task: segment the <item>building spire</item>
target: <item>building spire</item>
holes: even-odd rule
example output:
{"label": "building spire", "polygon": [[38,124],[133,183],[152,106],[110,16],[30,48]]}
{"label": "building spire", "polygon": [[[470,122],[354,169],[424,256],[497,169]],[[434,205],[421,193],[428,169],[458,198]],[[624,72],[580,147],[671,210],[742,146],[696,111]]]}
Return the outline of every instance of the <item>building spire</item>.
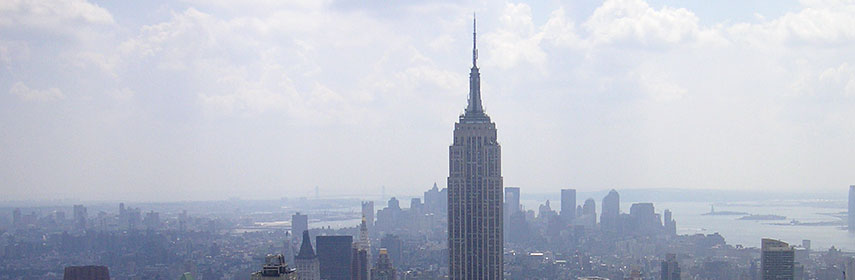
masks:
{"label": "building spire", "polygon": [[473,58],[472,64],[473,62],[473,67],[477,67],[477,59],[478,55],[477,46],[477,42],[476,37],[477,39],[476,18],[475,13],[473,13]]}
{"label": "building spire", "polygon": [[477,66],[477,59],[478,55],[477,46],[477,34],[475,14],[473,12],[473,42],[472,67],[470,71],[470,89],[468,103],[465,113],[467,117],[479,119],[484,116],[481,100],[480,89],[480,76],[479,69]]}

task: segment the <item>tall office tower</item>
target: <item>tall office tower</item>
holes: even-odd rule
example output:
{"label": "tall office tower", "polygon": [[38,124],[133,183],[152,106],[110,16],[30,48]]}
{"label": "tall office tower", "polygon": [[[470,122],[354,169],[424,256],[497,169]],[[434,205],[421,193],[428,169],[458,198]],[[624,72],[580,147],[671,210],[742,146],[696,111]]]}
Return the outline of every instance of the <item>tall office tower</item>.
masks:
{"label": "tall office tower", "polygon": [[761,244],[761,280],[794,280],[794,250],[786,243],[778,240],[763,238]]}
{"label": "tall office tower", "polygon": [[851,185],[849,190],[848,207],[848,230],[851,231],[855,232],[855,185]]}
{"label": "tall office tower", "polygon": [[507,210],[511,214],[521,210],[520,201],[520,187],[505,187],[505,199]]}
{"label": "tall office tower", "polygon": [[633,203],[630,208],[630,220],[631,228],[636,234],[645,235],[653,235],[662,232],[662,224],[658,216],[656,215],[654,205],[651,203]]}
{"label": "tall office tower", "polygon": [[384,247],[379,250],[378,258],[371,271],[371,276],[373,280],[397,280],[397,273],[394,267],[387,251]]}
{"label": "tall office tower", "polygon": [[85,230],[86,228],[86,223],[88,215],[87,214],[87,208],[82,205],[74,205],[73,207],[74,227],[75,229],[80,230]]}
{"label": "tall office tower", "polygon": [[672,217],[672,213],[669,209],[665,209],[667,210],[664,210],[664,225],[665,231],[668,235],[672,236],[676,236],[676,222]]}
{"label": "tall office tower", "polygon": [[21,208],[15,208],[12,215],[13,217],[13,225],[14,227],[18,227],[22,226],[22,213],[20,209]]}
{"label": "tall office tower", "polygon": [[381,239],[381,248],[385,248],[389,254],[391,259],[398,263],[399,265],[403,263],[403,242],[398,236],[390,234],[385,234]]}
{"label": "tall office tower", "polygon": [[292,215],[291,228],[291,234],[296,237],[304,231],[308,230],[308,216],[299,212]]}
{"label": "tall office tower", "polygon": [[302,232],[302,244],[299,252],[295,257],[294,261],[297,271],[299,280],[320,280],[320,272],[318,256],[315,253],[312,247],[308,229]]}
{"label": "tall office tower", "polygon": [[482,108],[480,93],[480,74],[477,65],[477,52],[473,25],[473,64],[470,70],[470,88],[467,107],[455,125],[453,136],[453,144],[449,147],[448,214],[449,278],[453,280],[458,279],[483,279],[490,280],[503,278],[503,210],[501,164],[501,148],[497,140],[496,126]]}
{"label": "tall office tower", "polygon": [[63,280],[108,280],[110,279],[108,267],[104,266],[70,266],[64,268]]}
{"label": "tall office tower", "polygon": [[263,266],[261,271],[255,272],[250,275],[250,280],[298,280],[297,272],[289,268],[284,260],[284,256],[280,255],[267,255],[265,258],[265,263]]}
{"label": "tall office tower", "polygon": [[367,222],[367,226],[369,231],[373,231],[375,218],[374,203],[373,201],[368,201],[366,202],[362,202],[362,215],[365,219]]}
{"label": "tall office tower", "polygon": [[613,189],[602,199],[602,211],[600,221],[602,230],[610,232],[617,232],[619,227],[618,225],[620,212],[620,198],[618,192]]}
{"label": "tall office tower", "polygon": [[145,214],[145,216],[143,220],[143,224],[145,224],[146,228],[150,230],[158,229],[160,225],[159,213],[155,212],[153,210]]}
{"label": "tall office tower", "polygon": [[351,275],[350,279],[355,280],[370,280],[370,268],[368,251],[356,248],[353,247],[351,257]]}
{"label": "tall office tower", "polygon": [[511,225],[510,220],[512,215],[521,210],[520,203],[520,189],[517,187],[505,187],[505,193],[504,198],[505,202],[503,206],[503,231],[505,236],[507,236],[513,228]]}
{"label": "tall office tower", "polygon": [[351,265],[352,280],[370,280],[370,266],[369,262],[370,258],[370,240],[368,235],[366,219],[364,216],[360,225],[360,232],[359,239],[353,243],[353,247]]}
{"label": "tall office tower", "polygon": [[412,211],[414,213],[423,213],[423,210],[424,206],[422,203],[421,198],[412,198],[411,200],[410,207],[410,211]]}
{"label": "tall office tower", "polygon": [[560,216],[564,222],[568,225],[572,225],[574,220],[576,216],[576,189],[561,189],[561,203]]}
{"label": "tall office tower", "polygon": [[351,267],[353,236],[316,236],[316,246],[319,264],[320,274],[321,279],[330,280],[351,280]]}
{"label": "tall office tower", "polygon": [[440,192],[436,183],[434,183],[432,188],[424,192],[424,198],[425,210],[429,213],[440,213],[439,209],[440,197],[439,199]]}
{"label": "tall office tower", "polygon": [[667,254],[665,260],[661,264],[661,280],[680,280],[680,269],[675,254]]}
{"label": "tall office tower", "polygon": [[595,228],[597,223],[596,214],[596,207],[595,202],[592,198],[588,198],[584,203],[582,207],[582,214],[580,218],[581,225],[583,225],[587,228]]}

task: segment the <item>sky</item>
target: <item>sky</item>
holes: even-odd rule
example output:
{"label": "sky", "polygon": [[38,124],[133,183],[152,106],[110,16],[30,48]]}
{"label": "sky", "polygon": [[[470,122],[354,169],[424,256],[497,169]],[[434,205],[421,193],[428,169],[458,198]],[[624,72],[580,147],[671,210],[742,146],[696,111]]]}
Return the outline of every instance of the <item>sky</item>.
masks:
{"label": "sky", "polygon": [[159,201],[253,198],[313,197],[316,185],[323,196],[370,195],[413,195],[446,182],[453,125],[466,105],[472,41],[472,15],[477,12],[479,61],[484,108],[496,124],[502,151],[504,186],[519,186],[527,193],[547,193],[570,187],[580,190],[668,188],[805,192],[845,191],[855,178],[855,1],[806,0],[802,1],[608,0],[510,2],[492,1],[201,1],[168,1],[0,0],[0,200],[53,200],[57,199]]}

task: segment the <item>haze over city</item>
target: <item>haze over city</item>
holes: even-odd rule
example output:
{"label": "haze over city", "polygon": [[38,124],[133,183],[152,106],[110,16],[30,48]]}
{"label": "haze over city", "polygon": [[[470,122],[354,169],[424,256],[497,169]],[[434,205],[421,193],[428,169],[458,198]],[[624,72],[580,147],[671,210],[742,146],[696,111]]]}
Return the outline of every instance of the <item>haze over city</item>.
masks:
{"label": "haze over city", "polygon": [[520,186],[528,193],[552,192],[568,186],[583,191],[659,188],[845,193],[855,165],[855,53],[855,3],[848,1],[649,1],[636,0],[511,2],[439,2],[435,1],[350,3],[345,1],[67,1],[3,1],[0,5],[0,179],[0,200],[88,200],[163,201],[244,198],[313,196],[316,185],[324,195],[379,195],[383,186],[389,195],[419,194],[436,182],[446,185],[453,126],[467,97],[472,13],[477,13],[484,110],[497,122],[505,186]]}

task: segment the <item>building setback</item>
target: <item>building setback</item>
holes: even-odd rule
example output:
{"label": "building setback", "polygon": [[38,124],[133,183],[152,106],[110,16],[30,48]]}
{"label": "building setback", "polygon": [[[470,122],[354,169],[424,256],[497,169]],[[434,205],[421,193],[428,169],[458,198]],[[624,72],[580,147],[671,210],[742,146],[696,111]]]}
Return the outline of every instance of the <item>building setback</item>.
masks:
{"label": "building setback", "polygon": [[496,126],[482,108],[480,93],[480,74],[477,65],[477,50],[475,42],[475,33],[473,29],[473,63],[470,73],[470,88],[467,108],[455,124],[453,143],[449,148],[448,215],[449,279],[479,279],[490,280],[503,278],[503,180],[501,174],[501,148],[497,141]]}

